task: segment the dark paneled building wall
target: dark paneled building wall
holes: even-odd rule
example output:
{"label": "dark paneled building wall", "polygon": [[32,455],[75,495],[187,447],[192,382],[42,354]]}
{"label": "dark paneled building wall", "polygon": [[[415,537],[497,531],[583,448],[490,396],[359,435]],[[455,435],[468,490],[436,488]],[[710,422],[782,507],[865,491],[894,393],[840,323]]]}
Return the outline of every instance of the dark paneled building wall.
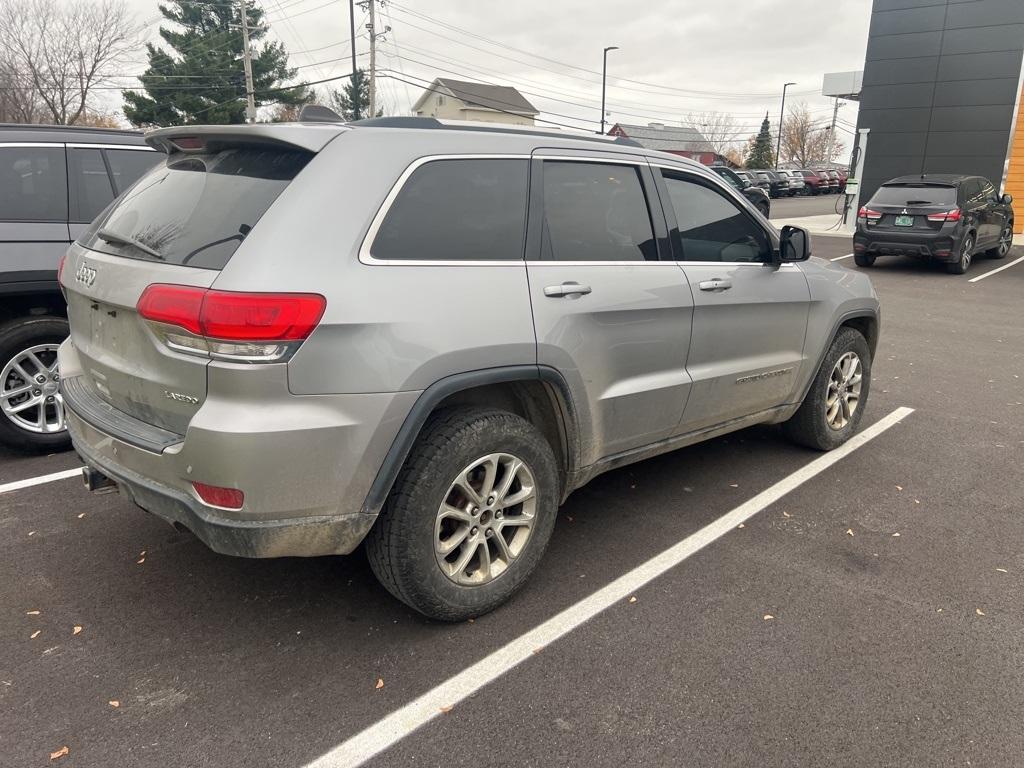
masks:
{"label": "dark paneled building wall", "polygon": [[866,200],[884,180],[906,174],[935,173],[968,173],[986,176],[999,186],[1003,176],[1021,79],[1024,44],[1024,0],[874,0],[866,57],[858,123],[860,128],[870,128],[862,187],[862,200]]}

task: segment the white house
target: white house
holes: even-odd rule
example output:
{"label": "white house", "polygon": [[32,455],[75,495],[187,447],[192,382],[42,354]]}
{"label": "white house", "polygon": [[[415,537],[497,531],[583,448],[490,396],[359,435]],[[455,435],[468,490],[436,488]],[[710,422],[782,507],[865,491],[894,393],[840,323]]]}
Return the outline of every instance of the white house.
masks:
{"label": "white house", "polygon": [[462,81],[445,78],[436,78],[412,107],[412,112],[417,116],[444,119],[462,120],[532,125],[539,111],[531,104],[513,87]]}

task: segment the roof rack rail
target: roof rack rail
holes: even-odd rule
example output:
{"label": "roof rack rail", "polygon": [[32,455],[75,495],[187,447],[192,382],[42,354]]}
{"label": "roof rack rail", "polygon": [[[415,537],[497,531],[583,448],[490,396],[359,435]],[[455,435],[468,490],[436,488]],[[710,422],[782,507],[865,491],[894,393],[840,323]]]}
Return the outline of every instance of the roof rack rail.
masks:
{"label": "roof rack rail", "polygon": [[620,136],[612,137],[604,135],[566,132],[556,129],[549,129],[527,126],[469,121],[444,121],[429,117],[397,116],[389,117],[364,118],[347,124],[356,127],[401,128],[444,130],[462,130],[480,132],[559,137],[577,140],[592,141],[623,146],[642,148],[641,144],[629,138]]}

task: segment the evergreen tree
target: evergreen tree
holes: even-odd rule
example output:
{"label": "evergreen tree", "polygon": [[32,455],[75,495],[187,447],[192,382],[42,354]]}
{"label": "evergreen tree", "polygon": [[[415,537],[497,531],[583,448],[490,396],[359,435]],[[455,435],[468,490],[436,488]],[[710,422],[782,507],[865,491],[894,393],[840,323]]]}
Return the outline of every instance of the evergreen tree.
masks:
{"label": "evergreen tree", "polygon": [[[198,2],[194,0],[171,0],[159,6],[161,14],[175,26],[170,28],[160,27],[159,34],[171,52],[147,43],[149,67],[140,78],[145,91],[124,91],[124,114],[136,126],[162,126],[180,124],[223,124],[244,122],[246,103],[241,17],[238,5],[232,2]],[[251,0],[245,0],[251,49],[254,96],[257,106],[275,103],[290,105],[306,103],[310,96],[304,88],[282,88],[281,83],[295,76],[295,70],[289,68],[287,52],[281,43],[260,42],[268,32],[262,9]]]}
{"label": "evergreen tree", "polygon": [[769,121],[766,113],[759,132],[749,147],[746,159],[746,167],[754,169],[768,169],[774,167],[774,156]]}
{"label": "evergreen tree", "polygon": [[[361,68],[356,70],[351,79],[339,90],[330,91],[329,106],[347,121],[359,120],[368,117],[369,101],[369,79],[365,71]],[[375,116],[379,117],[383,115],[383,109],[379,108]]]}

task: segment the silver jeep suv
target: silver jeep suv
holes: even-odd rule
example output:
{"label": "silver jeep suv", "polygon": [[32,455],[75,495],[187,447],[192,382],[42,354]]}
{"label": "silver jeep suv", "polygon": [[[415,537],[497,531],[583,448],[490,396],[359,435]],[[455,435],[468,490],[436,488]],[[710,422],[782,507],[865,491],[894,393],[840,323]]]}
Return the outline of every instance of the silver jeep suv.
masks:
{"label": "silver jeep suv", "polygon": [[452,621],[487,612],[508,598],[537,567],[565,497],[602,472],[751,425],[780,422],[795,440],[822,451],[840,445],[856,431],[868,397],[871,362],[879,331],[879,303],[866,276],[809,256],[808,234],[788,226],[780,234],[738,193],[701,165],[619,139],[411,118],[362,121],[159,129],[146,139],[169,156],[102,214],[69,250],[59,278],[68,301],[71,335],[58,352],[69,429],[92,490],[118,488],[142,508],[193,532],[216,552],[249,557],[347,555],[364,542],[373,570],[393,595],[428,616]]}

